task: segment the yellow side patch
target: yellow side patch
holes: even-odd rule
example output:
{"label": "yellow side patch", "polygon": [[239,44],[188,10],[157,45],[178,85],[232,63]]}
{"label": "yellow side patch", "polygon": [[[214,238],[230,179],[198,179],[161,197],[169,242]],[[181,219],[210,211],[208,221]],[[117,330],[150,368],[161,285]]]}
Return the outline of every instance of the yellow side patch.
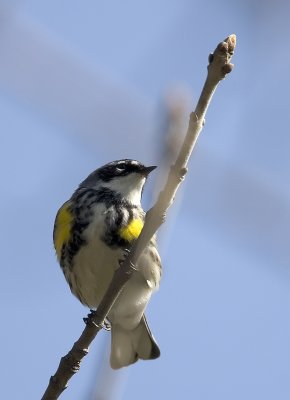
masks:
{"label": "yellow side patch", "polygon": [[129,242],[133,241],[133,240],[137,239],[140,234],[143,227],[144,223],[141,219],[133,219],[127,226],[123,227],[119,230],[119,236],[123,239]]}
{"label": "yellow side patch", "polygon": [[70,236],[71,226],[73,219],[73,217],[69,209],[70,202],[66,202],[59,210],[56,217],[54,229],[54,244],[56,251],[58,259],[60,259],[61,255],[61,251],[64,244],[69,240]]}

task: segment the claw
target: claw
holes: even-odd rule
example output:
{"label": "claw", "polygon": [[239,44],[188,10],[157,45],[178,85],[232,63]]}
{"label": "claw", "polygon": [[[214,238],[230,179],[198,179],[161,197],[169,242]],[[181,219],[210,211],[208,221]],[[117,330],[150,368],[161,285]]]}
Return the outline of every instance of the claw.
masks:
{"label": "claw", "polygon": [[125,247],[124,252],[123,258],[122,258],[118,260],[119,266],[123,261],[124,263],[125,258],[128,257],[129,253],[130,255],[130,250],[126,248]]}
{"label": "claw", "polygon": [[102,329],[106,329],[104,330],[109,331],[111,330],[111,325],[110,323],[106,318],[102,327],[104,328]]}
{"label": "claw", "polygon": [[91,324],[100,329],[105,329],[106,331],[110,331],[111,329],[111,325],[109,321],[107,320],[105,320],[103,324],[99,325],[95,322],[94,322],[93,318],[94,318],[97,312],[96,310],[92,310],[91,308],[89,315],[88,313],[87,317],[83,318],[83,320],[86,325],[90,325]]}
{"label": "claw", "polygon": [[92,320],[96,313],[96,310],[90,309],[90,313],[86,316],[88,317],[83,318],[83,322],[84,321],[86,325],[90,325],[89,324],[94,322]]}

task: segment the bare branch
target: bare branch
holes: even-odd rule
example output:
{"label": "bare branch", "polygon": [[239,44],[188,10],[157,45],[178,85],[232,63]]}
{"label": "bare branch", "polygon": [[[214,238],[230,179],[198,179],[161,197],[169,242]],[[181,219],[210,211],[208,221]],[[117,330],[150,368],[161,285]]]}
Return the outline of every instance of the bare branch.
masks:
{"label": "bare branch", "polygon": [[214,92],[219,82],[232,70],[233,66],[230,61],[234,51],[236,43],[236,35],[231,35],[219,44],[213,54],[209,56],[208,74],[196,108],[190,115],[188,130],[175,164],[171,166],[164,189],[160,193],[156,203],[147,213],[145,223],[141,233],[138,239],[134,244],[130,253],[121,266],[116,272],[112,281],[106,293],[97,310],[89,320],[79,339],[74,344],[71,350],[61,360],[55,375],[51,377],[49,384],[41,400],[52,400],[57,399],[66,387],[69,379],[79,370],[81,361],[88,352],[89,346],[99,331],[104,325],[106,316],[113,305],[126,282],[129,280],[134,271],[138,269],[137,265],[138,259],[152,237],[163,222],[164,222],[167,210],[172,203],[179,186],[186,174],[188,161],[203,125],[206,112]]}

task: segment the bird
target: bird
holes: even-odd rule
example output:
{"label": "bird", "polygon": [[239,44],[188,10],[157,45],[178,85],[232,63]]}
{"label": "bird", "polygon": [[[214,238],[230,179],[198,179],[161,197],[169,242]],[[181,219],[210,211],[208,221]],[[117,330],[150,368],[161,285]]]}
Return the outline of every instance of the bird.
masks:
{"label": "bird", "polygon": [[[145,218],[145,213],[141,205],[141,201],[144,185],[150,173],[154,170],[157,166],[146,166],[137,160],[121,159],[106,164],[92,172],[78,187],[73,193],[70,199],[64,203],[58,211],[55,220],[53,232],[53,240],[57,259],[72,293],[86,306],[92,310],[96,310],[102,299],[116,271],[142,230]],[[107,318],[111,327],[111,347],[110,364],[113,369],[118,369],[134,363],[139,359],[145,360],[158,358],[160,354],[160,349],[148,325],[144,312],[153,292],[159,288],[162,268],[155,237],[154,235],[138,260],[138,268],[126,284],[110,311]]]}

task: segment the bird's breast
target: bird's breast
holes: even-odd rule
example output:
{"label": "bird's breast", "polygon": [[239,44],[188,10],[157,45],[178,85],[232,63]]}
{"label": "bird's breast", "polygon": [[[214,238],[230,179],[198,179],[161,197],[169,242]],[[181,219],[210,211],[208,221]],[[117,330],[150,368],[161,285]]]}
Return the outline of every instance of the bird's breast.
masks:
{"label": "bird's breast", "polygon": [[71,284],[72,292],[85,304],[92,308],[97,307],[104,295],[112,279],[115,272],[119,265],[119,261],[123,256],[123,251],[119,249],[110,249],[99,237],[95,237],[81,248],[74,258],[71,275]]}

